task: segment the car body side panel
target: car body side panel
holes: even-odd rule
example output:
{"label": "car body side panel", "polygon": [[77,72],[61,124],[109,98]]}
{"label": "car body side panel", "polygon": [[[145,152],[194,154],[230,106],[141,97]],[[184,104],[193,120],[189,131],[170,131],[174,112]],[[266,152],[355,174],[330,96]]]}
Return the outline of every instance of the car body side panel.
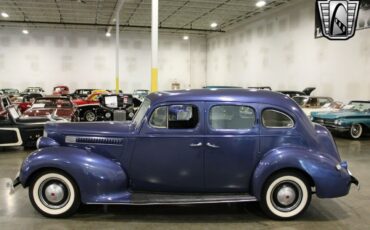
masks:
{"label": "car body side panel", "polygon": [[28,184],[33,175],[39,170],[50,168],[62,170],[71,176],[75,181],[80,189],[81,199],[83,203],[96,203],[115,199],[126,192],[128,187],[128,179],[123,169],[120,164],[97,154],[81,149],[66,147],[52,147],[38,150],[32,153],[27,157],[22,166],[20,176],[21,174],[20,180],[23,186],[28,186]]}
{"label": "car body side panel", "polygon": [[268,153],[264,157],[259,163],[254,174],[252,184],[253,190],[252,195],[253,195],[260,199],[262,189],[265,182],[272,174],[281,170],[290,169],[295,169],[304,172],[309,175],[315,184],[317,196],[321,198],[331,198],[343,196],[348,193],[351,179],[347,171],[343,170],[337,170],[335,165],[341,162],[329,155],[307,150],[307,149],[299,147],[283,147],[281,148],[277,148]]}

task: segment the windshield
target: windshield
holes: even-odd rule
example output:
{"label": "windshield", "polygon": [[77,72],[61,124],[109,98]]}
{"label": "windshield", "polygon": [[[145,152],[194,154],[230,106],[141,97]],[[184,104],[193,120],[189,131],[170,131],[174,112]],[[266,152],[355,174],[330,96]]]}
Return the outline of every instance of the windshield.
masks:
{"label": "windshield", "polygon": [[146,98],[142,103],[135,116],[133,119],[133,123],[138,124],[140,124],[141,121],[144,117],[147,111],[150,107],[151,102],[150,101],[150,100]]}
{"label": "windshield", "polygon": [[303,106],[307,103],[308,99],[309,98],[303,97],[293,97],[293,99],[298,105]]}
{"label": "windshield", "polygon": [[59,98],[52,99],[44,98],[39,98],[41,99],[36,99],[36,100],[32,106],[32,108],[72,108],[73,106],[69,99]]}
{"label": "windshield", "polygon": [[370,102],[351,102],[351,103],[343,108],[345,110],[357,111],[362,112],[370,112]]}

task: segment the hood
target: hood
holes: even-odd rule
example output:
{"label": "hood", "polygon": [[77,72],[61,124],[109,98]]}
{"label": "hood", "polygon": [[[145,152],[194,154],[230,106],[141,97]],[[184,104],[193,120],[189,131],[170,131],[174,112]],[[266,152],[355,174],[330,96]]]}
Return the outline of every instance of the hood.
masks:
{"label": "hood", "polygon": [[307,87],[309,88],[305,88],[302,92],[309,96],[310,96],[312,92],[317,88],[314,87]]}
{"label": "hood", "polygon": [[86,122],[82,123],[48,123],[45,128],[47,133],[48,133],[48,137],[52,138],[55,136],[61,136],[62,139],[64,139],[64,136],[70,135],[83,136],[106,137],[123,137],[128,135],[132,133],[134,129],[132,122]]}
{"label": "hood", "polygon": [[356,117],[369,116],[370,118],[370,114],[369,113],[365,113],[349,111],[341,110],[342,111],[332,112],[334,111],[328,112],[312,112],[311,115],[316,118],[329,119],[336,119],[343,118]]}

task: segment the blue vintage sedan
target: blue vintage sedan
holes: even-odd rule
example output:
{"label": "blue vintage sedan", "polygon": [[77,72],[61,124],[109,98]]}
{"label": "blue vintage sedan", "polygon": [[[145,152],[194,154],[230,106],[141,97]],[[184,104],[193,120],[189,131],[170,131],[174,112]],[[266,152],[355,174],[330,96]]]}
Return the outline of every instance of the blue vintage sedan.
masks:
{"label": "blue vintage sedan", "polygon": [[334,132],[339,133],[349,134],[350,137],[354,139],[358,139],[363,136],[370,133],[370,101],[352,101],[342,109],[338,111],[326,112],[311,112],[311,120],[322,125],[326,126],[329,130]]}
{"label": "blue vintage sedan", "polygon": [[45,134],[38,142],[38,150],[30,154],[22,164],[19,176],[14,180],[13,185],[22,184],[23,187],[29,187],[29,195],[32,205],[42,214],[49,217],[66,217],[76,212],[80,204],[109,204],[138,205],[222,203],[259,201],[263,210],[271,217],[281,219],[291,219],[303,213],[310,204],[312,193],[321,198],[333,198],[347,195],[352,183],[357,185],[358,181],[351,175],[346,162],[341,160],[332,136],[325,127],[311,122],[297,104],[285,95],[267,91],[236,89],[202,89],[194,90],[152,93],[145,99],[132,122],[68,123],[51,123],[46,125]]}

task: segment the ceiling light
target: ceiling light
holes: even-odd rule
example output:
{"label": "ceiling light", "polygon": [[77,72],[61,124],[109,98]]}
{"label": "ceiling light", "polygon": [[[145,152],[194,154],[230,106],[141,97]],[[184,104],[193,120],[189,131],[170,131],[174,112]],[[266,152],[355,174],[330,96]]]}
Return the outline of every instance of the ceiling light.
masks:
{"label": "ceiling light", "polygon": [[107,37],[111,37],[111,33],[110,32],[106,32],[105,36]]}
{"label": "ceiling light", "polygon": [[184,37],[183,35],[183,40],[189,40],[189,36],[185,35]]}
{"label": "ceiling light", "polygon": [[29,34],[29,31],[25,29],[23,29],[22,32],[24,34]]}
{"label": "ceiling light", "polygon": [[256,5],[258,7],[262,7],[266,5],[266,1],[262,0],[261,0],[257,2]]}
{"label": "ceiling light", "polygon": [[3,18],[8,18],[9,16],[6,12],[2,12],[1,15]]}
{"label": "ceiling light", "polygon": [[219,25],[215,22],[213,22],[213,24],[212,22],[210,26],[213,28],[215,28]]}

